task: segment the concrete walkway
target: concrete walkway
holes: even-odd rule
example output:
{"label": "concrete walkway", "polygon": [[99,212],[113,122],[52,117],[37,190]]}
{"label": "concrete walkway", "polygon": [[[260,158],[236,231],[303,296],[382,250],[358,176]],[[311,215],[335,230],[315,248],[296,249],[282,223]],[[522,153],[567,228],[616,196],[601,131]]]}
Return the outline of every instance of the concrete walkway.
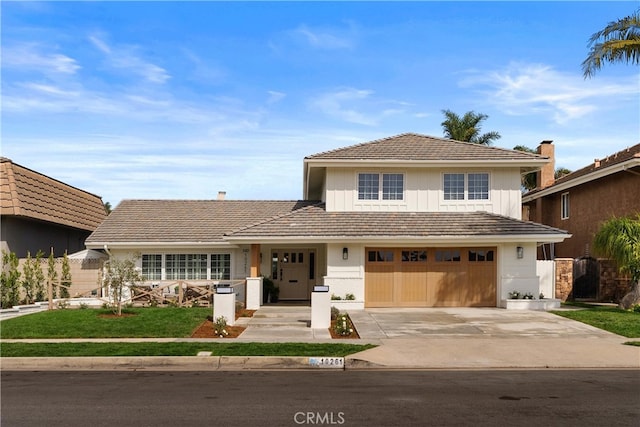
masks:
{"label": "concrete walkway", "polygon": [[[568,319],[545,312],[510,310],[491,308],[369,309],[349,312],[361,339],[332,340],[327,330],[314,330],[310,328],[310,306],[264,306],[250,318],[240,318],[237,323],[248,328],[233,342],[296,342],[374,344],[378,347],[345,357],[344,368],[349,369],[505,369],[551,368],[562,369],[587,368],[607,368],[640,369],[640,347],[622,345],[629,339]],[[274,369],[309,368],[309,358],[251,358],[247,357],[165,358],[67,358],[63,364],[61,360],[20,360],[2,359],[2,369],[8,369],[22,363],[30,363],[35,368],[47,363],[59,366],[91,366],[86,369],[103,369],[109,366],[120,366],[124,369],[176,369],[177,365],[184,369],[240,369]],[[153,339],[34,340],[18,340],[24,342],[91,341],[95,342],[126,341],[184,342],[206,340],[181,338]]]}

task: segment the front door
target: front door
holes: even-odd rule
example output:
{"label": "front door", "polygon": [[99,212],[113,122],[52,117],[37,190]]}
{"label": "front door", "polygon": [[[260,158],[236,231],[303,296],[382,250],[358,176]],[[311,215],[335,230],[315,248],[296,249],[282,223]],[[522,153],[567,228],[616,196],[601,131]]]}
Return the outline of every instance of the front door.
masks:
{"label": "front door", "polygon": [[310,300],[310,279],[315,268],[315,252],[307,249],[280,249],[272,251],[273,269],[272,273],[274,284],[280,288],[279,298],[285,300]]}

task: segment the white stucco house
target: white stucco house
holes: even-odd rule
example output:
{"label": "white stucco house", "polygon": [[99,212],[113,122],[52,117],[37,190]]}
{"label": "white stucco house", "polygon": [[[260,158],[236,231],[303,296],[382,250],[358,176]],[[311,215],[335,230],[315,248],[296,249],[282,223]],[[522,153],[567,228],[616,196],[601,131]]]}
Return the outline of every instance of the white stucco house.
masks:
{"label": "white stucco house", "polygon": [[[140,253],[140,268],[148,281],[163,282],[181,280],[204,282],[216,280],[246,280],[252,284],[259,283],[261,276],[270,277],[280,289],[280,300],[309,300],[314,285],[328,285],[332,294],[343,297],[351,293],[356,299],[347,303],[351,310],[369,307],[504,306],[510,292],[539,294],[539,279],[536,273],[536,247],[541,244],[560,242],[571,236],[564,230],[521,220],[521,175],[541,168],[551,159],[539,155],[408,133],[308,156],[304,160],[303,201],[191,200],[124,200],[85,242],[89,249],[108,249],[115,257]],[[260,300],[255,294],[262,286],[247,286],[247,299]]]}

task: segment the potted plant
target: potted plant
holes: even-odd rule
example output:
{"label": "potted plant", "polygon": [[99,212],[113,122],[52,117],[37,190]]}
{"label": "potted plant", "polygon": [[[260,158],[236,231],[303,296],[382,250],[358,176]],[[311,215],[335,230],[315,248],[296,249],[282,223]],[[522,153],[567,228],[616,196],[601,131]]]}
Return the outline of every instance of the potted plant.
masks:
{"label": "potted plant", "polygon": [[277,303],[279,300],[279,291],[280,293],[279,287],[275,286],[271,289],[270,296],[270,298],[272,303]]}

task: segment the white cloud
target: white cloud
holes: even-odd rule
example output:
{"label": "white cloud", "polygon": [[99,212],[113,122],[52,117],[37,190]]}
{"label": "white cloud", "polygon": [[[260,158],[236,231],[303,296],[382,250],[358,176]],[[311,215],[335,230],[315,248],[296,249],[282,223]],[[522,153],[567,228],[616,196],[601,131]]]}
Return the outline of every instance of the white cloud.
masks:
{"label": "white cloud", "polygon": [[296,38],[304,40],[307,44],[315,48],[331,50],[338,49],[349,49],[354,47],[353,30],[343,30],[311,28],[303,24],[290,33]]}
{"label": "white cloud", "polygon": [[98,35],[93,35],[88,38],[94,46],[106,56],[107,60],[107,65],[116,69],[122,69],[136,74],[148,81],[153,83],[162,84],[171,78],[170,74],[163,68],[159,66],[140,58],[136,52],[138,48],[134,46],[120,46],[112,47]]}
{"label": "white cloud", "polygon": [[2,60],[3,67],[8,67],[22,69],[36,70],[46,73],[75,74],[81,67],[74,58],[58,53],[42,52],[50,49],[45,46],[32,43],[27,43],[8,47],[3,47]]}
{"label": "white cloud", "polygon": [[286,93],[275,91],[271,91],[271,90],[267,92],[269,94],[269,98],[267,101],[268,104],[274,104],[280,101],[286,97]]}
{"label": "white cloud", "polygon": [[375,118],[357,110],[357,103],[368,98],[374,93],[370,90],[363,90],[352,88],[346,88],[338,91],[322,94],[311,102],[311,106],[316,109],[329,116],[343,120],[347,122],[365,125],[374,125],[378,122]]}
{"label": "white cloud", "polygon": [[557,71],[551,66],[540,64],[511,63],[507,68],[484,73],[474,70],[459,83],[463,87],[475,88],[485,96],[488,103],[494,104],[505,113],[513,115],[550,115],[557,124],[565,124],[572,120],[584,117],[602,109],[609,103],[618,102],[622,99],[637,99],[638,91],[637,81],[624,81],[610,82],[603,78],[598,81],[585,81],[581,74]]}

